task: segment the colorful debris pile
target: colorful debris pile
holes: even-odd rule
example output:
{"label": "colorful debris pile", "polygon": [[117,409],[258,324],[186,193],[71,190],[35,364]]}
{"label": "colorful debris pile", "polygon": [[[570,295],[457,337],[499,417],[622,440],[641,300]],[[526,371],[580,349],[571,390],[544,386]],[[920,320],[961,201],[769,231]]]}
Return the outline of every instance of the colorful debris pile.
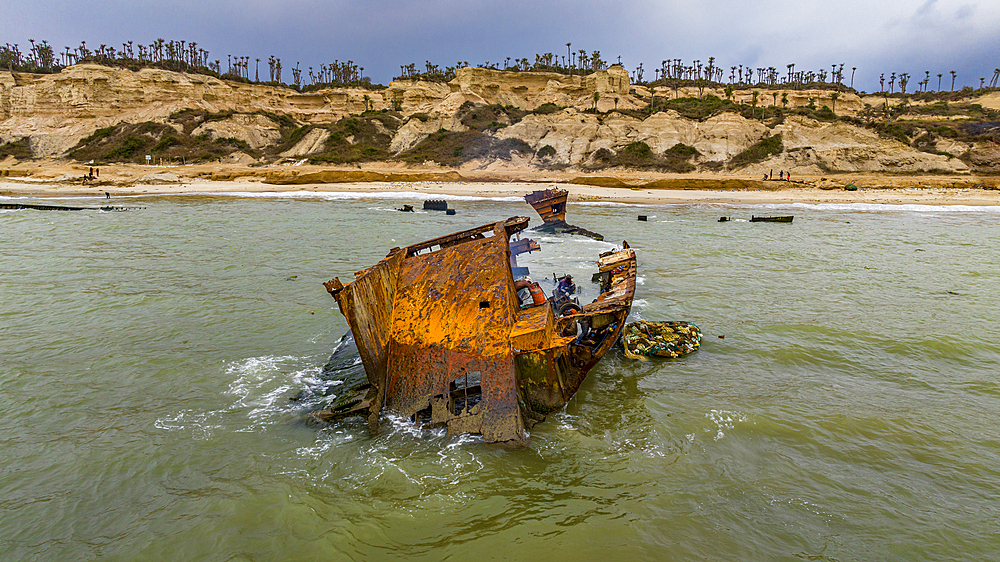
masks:
{"label": "colorful debris pile", "polygon": [[647,321],[638,321],[626,325],[623,331],[621,341],[627,357],[635,359],[653,356],[677,358],[699,349],[702,338],[701,330],[695,324],[681,321],[651,322]]}

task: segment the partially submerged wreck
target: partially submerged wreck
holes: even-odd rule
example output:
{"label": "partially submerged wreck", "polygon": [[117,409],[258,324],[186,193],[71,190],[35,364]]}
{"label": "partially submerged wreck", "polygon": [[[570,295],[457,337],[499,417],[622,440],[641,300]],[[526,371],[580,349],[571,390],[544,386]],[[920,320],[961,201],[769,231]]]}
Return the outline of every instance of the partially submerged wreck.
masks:
{"label": "partially submerged wreck", "polygon": [[[393,248],[381,262],[357,273],[354,281],[345,285],[337,278],[325,283],[351,328],[368,379],[342,392],[330,407],[312,415],[325,422],[353,415],[366,417],[373,433],[377,431],[379,414],[385,409],[408,417],[421,426],[446,427],[449,434],[469,433],[482,434],[487,443],[504,442],[527,445],[527,430],[572,399],[589,371],[617,341],[631,307],[635,289],[636,261],[633,249],[609,251],[599,256],[600,294],[594,301],[560,316],[543,296],[522,302],[517,290],[529,283],[523,280],[516,282],[512,270],[511,238],[528,226],[528,218],[515,217],[401,248]],[[517,242],[518,250],[537,249],[537,242]]]}
{"label": "partially submerged wreck", "polygon": [[544,224],[534,229],[542,232],[557,233],[579,234],[603,241],[604,237],[598,233],[566,223],[565,219],[568,191],[561,189],[547,189],[534,191],[524,196],[525,201],[534,208],[542,219]]}
{"label": "partially submerged wreck", "polygon": [[752,216],[749,222],[769,222],[790,223],[794,220],[794,216]]}

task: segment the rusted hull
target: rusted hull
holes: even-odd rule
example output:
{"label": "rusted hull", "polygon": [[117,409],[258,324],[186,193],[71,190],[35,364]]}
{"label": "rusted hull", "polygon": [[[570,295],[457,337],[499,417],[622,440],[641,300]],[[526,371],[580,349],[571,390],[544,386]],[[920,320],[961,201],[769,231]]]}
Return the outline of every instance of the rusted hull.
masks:
{"label": "rusted hull", "polygon": [[630,310],[635,291],[636,261],[634,251],[627,248],[602,255],[598,265],[602,291],[596,301],[583,305],[580,313],[554,318],[553,344],[547,348],[523,352],[517,356],[519,384],[525,402],[534,413],[543,415],[561,408],[575,395],[588,373],[618,340]]}
{"label": "rusted hull", "polygon": [[569,224],[565,220],[568,191],[560,189],[556,190],[547,189],[534,191],[524,196],[525,201],[533,207],[542,219],[544,224],[534,229],[542,232],[576,234],[590,237],[599,240],[604,240],[603,236],[595,232]]}
{"label": "rusted hull", "polygon": [[546,224],[562,222],[565,223],[566,205],[568,194],[568,190],[554,190],[548,189],[544,190],[535,191],[525,195],[525,199],[528,204],[532,206]]}
{"label": "rusted hull", "polygon": [[486,442],[528,443],[526,429],[571,399],[589,371],[617,340],[630,308],[635,285],[635,255],[630,249],[601,256],[601,269],[605,277],[601,295],[573,317],[556,317],[548,304],[523,308],[513,286],[510,237],[527,226],[528,218],[514,218],[403,248],[394,248],[383,261],[357,274],[354,282],[344,285],[337,279],[325,283],[351,327],[368,379],[367,383],[351,389],[337,407],[316,414],[318,419],[331,420],[350,415],[365,415],[373,432],[377,431],[378,416],[383,409],[409,416],[417,424],[447,427],[449,434],[482,433]]}

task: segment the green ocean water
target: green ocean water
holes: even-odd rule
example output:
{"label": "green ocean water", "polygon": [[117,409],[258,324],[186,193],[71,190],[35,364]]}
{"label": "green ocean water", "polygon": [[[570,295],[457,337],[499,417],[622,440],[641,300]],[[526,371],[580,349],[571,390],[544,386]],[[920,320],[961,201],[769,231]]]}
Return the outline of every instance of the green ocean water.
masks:
{"label": "green ocean water", "polygon": [[[290,401],[298,392],[322,385],[319,371],[348,327],[321,282],[371,266],[391,248],[516,215],[538,217],[519,199],[453,199],[457,214],[395,212],[417,195],[388,192],[375,197],[332,195],[146,197],[115,201],[145,208],[127,212],[0,211],[0,560],[604,560],[1000,560],[1000,208],[804,205],[771,207],[571,205],[568,221],[606,235],[609,243],[570,236],[534,235],[543,251],[522,257],[537,279],[572,272],[590,300],[597,292],[587,281],[597,254],[626,239],[637,252],[640,274],[632,318],[695,321],[707,336],[700,351],[680,360],[634,362],[613,351],[593,371],[569,406],[532,430],[530,450],[487,446],[476,436],[451,438],[386,415],[375,437],[360,419],[316,428],[300,421],[311,405]],[[721,214],[744,220],[754,214],[795,214],[794,224],[716,222]]]}

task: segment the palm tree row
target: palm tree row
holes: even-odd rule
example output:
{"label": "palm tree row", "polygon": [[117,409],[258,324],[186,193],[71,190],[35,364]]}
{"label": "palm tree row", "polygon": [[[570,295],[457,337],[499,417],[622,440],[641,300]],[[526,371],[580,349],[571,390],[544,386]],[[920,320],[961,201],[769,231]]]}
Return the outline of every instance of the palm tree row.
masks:
{"label": "palm tree row", "polygon": [[[608,62],[602,59],[600,51],[593,51],[589,54],[583,49],[576,52],[571,51],[571,43],[566,43],[567,55],[558,55],[553,53],[535,54],[533,63],[527,58],[517,58],[507,57],[501,62],[486,61],[478,66],[487,69],[521,72],[553,72],[572,75],[586,75],[607,68]],[[393,79],[400,80],[416,80],[447,81],[454,78],[456,69],[470,66],[468,61],[458,61],[455,66],[447,66],[443,69],[429,61],[425,61],[424,70],[419,70],[415,64],[400,65],[400,75]]]}
{"label": "palm tree row", "polygon": [[[880,75],[880,86],[882,93],[893,94],[897,77],[898,78],[900,89],[900,93],[906,94],[906,88],[910,75],[907,73],[891,73],[889,80],[889,90],[885,91],[885,77],[884,73]],[[1000,84],[1000,68],[996,68],[987,87],[985,77],[980,77],[979,89],[991,88],[997,88]],[[928,93],[931,80],[931,71],[925,69],[925,78],[917,83],[918,85],[916,92]],[[950,85],[950,91],[954,91],[957,73],[954,69],[948,72],[951,76]],[[937,73],[937,91],[942,92],[942,78],[945,73]]]}
{"label": "palm tree row", "polygon": [[[127,41],[119,48],[102,44],[95,49],[88,47],[85,41],[75,48],[68,47],[58,52],[46,41],[37,42],[30,38],[30,49],[25,52],[16,44],[6,43],[0,47],[0,67],[10,71],[37,73],[56,73],[70,65],[87,62],[137,69],[147,67],[155,67],[178,71],[206,74],[223,78],[247,82],[283,84],[281,59],[272,55],[267,60],[267,76],[261,76],[260,58],[227,55],[225,71],[220,60],[210,60],[208,51],[201,48],[194,42],[158,39],[148,45]],[[292,70],[292,83],[297,89],[348,85],[371,87],[371,81],[363,76],[363,69],[352,61],[342,62],[338,60],[332,63],[320,65],[318,72],[309,66],[308,77],[312,86],[303,86],[303,74],[298,62]]]}
{"label": "palm tree row", "polygon": [[[302,88],[304,90],[317,89],[325,87],[338,87],[348,86],[368,88],[372,88],[373,86],[370,78],[363,75],[365,67],[360,67],[353,60],[343,61],[336,60],[328,64],[321,64],[317,70],[312,67],[308,67],[308,73],[311,84]],[[296,73],[295,68],[292,73]]]}
{"label": "palm tree row", "polygon": [[[663,60],[660,68],[654,70],[654,80],[647,84],[642,81],[643,69],[641,63],[632,76],[633,82],[650,86],[669,86],[676,89],[682,86],[696,86],[700,88],[730,86],[739,87],[852,90],[856,68],[852,66],[849,81],[845,85],[844,64],[832,64],[830,70],[822,69],[815,71],[797,71],[794,64],[786,65],[787,73],[780,76],[776,67],[731,66],[727,78],[724,68],[717,65],[715,57],[709,57],[706,64],[697,59],[686,65],[682,59]],[[897,91],[905,95],[912,76],[905,72],[891,72],[887,82],[884,72],[879,79],[879,94],[893,94]],[[986,77],[979,77],[979,89],[1000,87],[1000,68],[996,68],[987,85]],[[932,73],[928,69],[923,80],[917,81],[917,89],[914,93],[930,91]],[[954,91],[957,72],[951,69],[950,91]],[[938,73],[937,91],[942,92],[942,78],[946,74]]]}
{"label": "palm tree row", "polygon": [[94,49],[89,48],[84,40],[78,47],[73,48],[66,46],[63,51],[56,52],[47,41],[38,42],[29,38],[30,48],[28,52],[22,52],[18,44],[6,44],[0,48],[0,67],[5,67],[9,70],[46,73],[57,72],[68,66],[84,62],[94,62],[107,65],[135,67],[156,66],[180,70],[219,72],[219,61],[209,61],[207,51],[198,47],[197,42],[178,41],[158,39],[149,45],[139,44],[129,41],[122,44],[121,49],[103,44]]}
{"label": "palm tree row", "polygon": [[27,72],[44,73],[58,72],[65,65],[61,65],[51,45],[46,41],[37,44],[32,38],[30,42],[30,52],[22,53],[18,45],[8,43],[0,47],[0,68]]}
{"label": "palm tree row", "polygon": [[[0,47],[0,68],[25,72],[44,73],[57,72],[70,65],[85,62],[132,68],[157,67],[173,70],[201,73],[248,82],[261,82],[259,58],[227,55],[225,73],[219,60],[210,60],[208,51],[193,42],[158,39],[147,45],[130,41],[122,43],[120,49],[102,44],[95,49],[90,49],[84,41],[76,48],[67,47],[58,52],[48,42],[29,39],[30,48],[23,52],[19,45],[7,43]],[[796,71],[794,63],[786,65],[787,72],[781,74],[776,67],[730,66],[728,76],[725,67],[717,64],[715,57],[708,57],[707,62],[695,59],[688,65],[681,59],[664,60],[654,72],[653,82],[645,83],[642,63],[631,73],[633,83],[677,88],[691,84],[700,88],[720,86],[799,89],[812,88],[843,90],[852,89],[856,68],[852,66],[849,83],[845,85],[844,64],[831,64],[830,69]],[[566,43],[566,55],[551,53],[535,54],[533,63],[527,58],[513,59],[507,56],[502,63],[486,61],[479,67],[517,72],[543,71],[574,75],[584,75],[608,68],[608,62],[602,59],[600,51],[572,50],[571,43]],[[303,75],[298,62],[292,70],[292,85],[298,89],[343,86],[373,87],[370,79],[363,76],[364,68],[349,60],[307,68],[309,85],[303,85]],[[426,60],[424,67],[419,70],[415,64],[401,65],[398,79],[444,81],[453,79],[458,68],[469,66],[469,61],[458,61],[455,66],[440,67]],[[888,81],[884,73],[879,78],[880,94],[895,94],[897,89],[905,95],[911,74],[891,72]],[[272,55],[268,59],[266,82],[283,85],[281,59]],[[996,68],[986,87],[986,77],[980,77],[979,89],[1000,87],[1000,68]],[[928,69],[914,93],[929,91],[933,76]],[[957,72],[950,70],[950,91],[954,91]],[[937,92],[942,91],[944,73],[937,73]],[[251,61],[255,62],[251,78]]]}
{"label": "palm tree row", "polygon": [[[753,67],[749,65],[731,66],[727,77],[725,68],[716,64],[716,57],[709,57],[705,64],[700,60],[694,60],[688,65],[681,59],[671,59],[662,61],[660,68],[654,70],[654,80],[648,84],[677,87],[685,85],[708,86],[761,87],[778,87],[799,89],[806,88],[846,89],[853,88],[853,77],[856,67],[852,68],[850,86],[844,84],[843,64],[832,64],[829,72],[825,69],[814,71],[796,71],[794,63],[787,65],[787,74],[781,74],[776,67]],[[636,83],[642,83],[642,64],[633,75]]]}

